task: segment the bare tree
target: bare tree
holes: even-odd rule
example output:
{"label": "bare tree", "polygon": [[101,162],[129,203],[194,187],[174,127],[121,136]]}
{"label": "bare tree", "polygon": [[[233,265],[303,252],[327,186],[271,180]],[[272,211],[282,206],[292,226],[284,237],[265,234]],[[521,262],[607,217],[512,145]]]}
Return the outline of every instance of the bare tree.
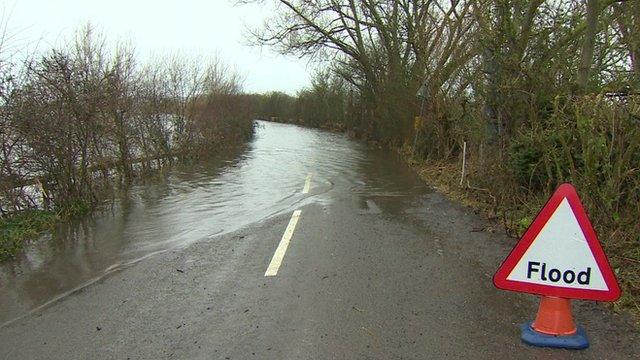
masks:
{"label": "bare tree", "polygon": [[577,83],[580,90],[582,91],[586,88],[590,73],[597,32],[598,20],[601,10],[600,0],[586,0],[586,17],[585,21],[586,23],[585,28],[586,28],[582,45],[580,63],[578,70]]}
{"label": "bare tree", "polygon": [[331,0],[309,2],[280,0],[276,2],[283,8],[279,15],[267,22],[264,29],[255,32],[254,36],[260,43],[274,45],[284,53],[293,53],[303,56],[316,56],[320,54],[334,60],[336,72],[360,91],[363,100],[369,102],[372,118],[376,126],[370,127],[377,135],[393,142],[400,142],[411,133],[412,114],[415,107],[415,93],[421,83],[427,82],[435,91],[439,91],[471,56],[469,35],[473,29],[471,10],[473,1],[379,1]]}
{"label": "bare tree", "polygon": [[[21,189],[26,185],[41,184],[42,191],[55,207],[74,210],[86,208],[95,202],[100,189],[109,184],[116,173],[130,180],[141,163],[143,169],[152,169],[173,161],[174,157],[205,153],[201,148],[236,141],[235,135],[251,129],[249,116],[243,107],[233,108],[233,101],[241,95],[239,76],[229,71],[218,61],[207,67],[199,61],[175,56],[164,61],[141,68],[137,66],[133,47],[122,45],[111,48],[103,36],[89,24],[81,29],[67,47],[55,48],[26,62],[23,77],[17,83],[12,72],[3,73],[0,84],[0,173],[0,200],[13,204],[12,211],[41,205]],[[228,95],[225,111],[216,119],[201,115],[219,106],[219,100],[203,108],[197,105],[198,100],[210,96]]]}
{"label": "bare tree", "polygon": [[626,48],[631,68],[634,74],[635,82],[636,87],[640,87],[640,6],[640,2],[636,1],[621,1],[614,5],[614,12],[616,16],[616,24],[620,35],[620,39]]}
{"label": "bare tree", "polygon": [[139,76],[136,69],[134,53],[131,48],[122,45],[117,48],[107,70],[107,79],[106,88],[108,120],[108,124],[112,126],[112,131],[109,131],[117,145],[120,170],[126,179],[132,178],[132,150],[132,137],[134,133],[132,129],[134,120],[137,115],[135,105],[136,97],[138,93]]}

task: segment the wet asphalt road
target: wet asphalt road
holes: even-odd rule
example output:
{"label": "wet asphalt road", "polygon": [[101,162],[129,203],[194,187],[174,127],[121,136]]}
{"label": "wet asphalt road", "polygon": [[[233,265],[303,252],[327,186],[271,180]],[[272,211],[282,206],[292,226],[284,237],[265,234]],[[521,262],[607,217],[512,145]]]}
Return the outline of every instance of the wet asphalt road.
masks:
{"label": "wet asphalt road", "polygon": [[[636,359],[640,353],[637,333],[626,315],[618,315],[593,302],[575,302],[574,311],[578,323],[586,328],[592,344],[590,350],[575,352],[531,348],[520,343],[518,324],[534,317],[537,303],[536,297],[494,290],[490,278],[515,241],[486,230],[496,226],[429,189],[394,156],[375,150],[367,150],[368,162],[357,156],[340,168],[317,158],[295,172],[280,174],[296,189],[279,211],[222,234],[214,234],[122,265],[71,294],[9,322],[0,328],[0,358],[9,359],[444,359],[574,359]],[[264,276],[294,210],[302,212],[276,277]],[[278,179],[265,181],[264,193],[277,192]],[[306,173],[312,173],[309,194],[302,194]],[[340,148],[334,148],[332,156],[340,159]]]}

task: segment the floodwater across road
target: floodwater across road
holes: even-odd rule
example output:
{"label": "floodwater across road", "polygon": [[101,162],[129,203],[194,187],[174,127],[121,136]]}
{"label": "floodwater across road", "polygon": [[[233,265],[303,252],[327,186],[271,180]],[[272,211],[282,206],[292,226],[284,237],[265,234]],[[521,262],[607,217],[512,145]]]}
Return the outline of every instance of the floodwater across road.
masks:
{"label": "floodwater across road", "polygon": [[518,324],[534,318],[538,300],[535,296],[497,291],[490,279],[514,243],[490,223],[428,187],[392,153],[354,141],[341,134],[259,121],[255,138],[245,149],[191,166],[178,166],[119,195],[112,205],[77,223],[61,227],[50,240],[35,242],[17,261],[3,265],[0,271],[0,359],[441,359],[637,359],[640,349],[637,332],[627,315],[620,315],[592,302],[574,301],[576,321],[586,329],[591,342],[590,350],[578,352],[556,351],[527,347],[520,342]]}
{"label": "floodwater across road", "polygon": [[215,241],[216,236],[237,230],[247,225],[287,211],[311,201],[327,201],[327,197],[306,195],[311,185],[310,173],[314,173],[315,195],[329,191],[339,182],[355,191],[396,195],[410,192],[419,187],[417,183],[402,181],[402,174],[385,172],[385,164],[391,160],[384,152],[370,149],[341,135],[288,125],[257,121],[255,138],[247,147],[233,152],[220,154],[195,165],[181,165],[123,191],[89,217],[61,225],[54,231],[28,246],[17,260],[0,265],[0,325],[37,307],[97,280],[109,273],[130,265],[147,256],[200,241]]}

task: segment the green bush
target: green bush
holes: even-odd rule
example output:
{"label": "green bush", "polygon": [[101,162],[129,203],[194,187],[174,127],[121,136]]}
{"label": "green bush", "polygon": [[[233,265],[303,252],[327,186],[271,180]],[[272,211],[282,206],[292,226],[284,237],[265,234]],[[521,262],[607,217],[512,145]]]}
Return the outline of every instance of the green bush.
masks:
{"label": "green bush", "polygon": [[509,148],[510,165],[516,179],[520,185],[528,186],[532,187],[539,188],[548,181],[548,177],[542,166],[542,160],[543,150],[535,144],[522,140],[520,141],[514,141]]}

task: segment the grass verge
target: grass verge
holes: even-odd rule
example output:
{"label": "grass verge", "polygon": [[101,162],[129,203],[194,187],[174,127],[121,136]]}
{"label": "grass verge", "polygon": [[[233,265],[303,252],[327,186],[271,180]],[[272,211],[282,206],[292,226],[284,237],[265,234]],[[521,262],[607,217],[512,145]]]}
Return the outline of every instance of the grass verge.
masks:
{"label": "grass verge", "polygon": [[[511,196],[505,196],[482,186],[473,186],[474,183],[482,183],[472,169],[461,186],[460,184],[460,164],[456,162],[419,161],[412,158],[409,154],[405,153],[404,157],[406,161],[418,174],[425,182],[432,186],[452,200],[469,206],[489,219],[500,222],[509,236],[514,237],[514,246],[518,238],[522,235],[551,194],[521,193],[514,189],[510,192]],[[591,219],[598,234],[601,242],[619,281],[623,292],[622,297],[617,301],[608,305],[615,311],[629,311],[632,315],[637,326],[640,327],[640,240],[631,227],[627,226],[611,226],[609,221],[604,221],[596,217]]]}

